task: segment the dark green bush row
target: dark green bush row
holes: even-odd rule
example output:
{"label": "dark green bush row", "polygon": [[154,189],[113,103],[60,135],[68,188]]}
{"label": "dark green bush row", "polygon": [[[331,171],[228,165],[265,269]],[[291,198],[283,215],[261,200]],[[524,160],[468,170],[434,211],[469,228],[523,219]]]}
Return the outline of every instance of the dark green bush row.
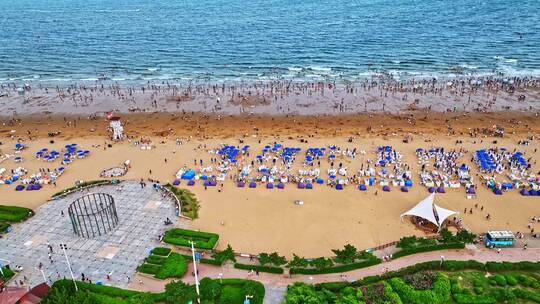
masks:
{"label": "dark green bush row", "polygon": [[536,271],[540,270],[540,262],[535,262],[524,261],[520,262],[513,263],[509,262],[487,262],[484,268],[488,271],[515,271],[519,270],[532,271]]}
{"label": "dark green bush row", "polygon": [[325,268],[291,268],[289,274],[297,274],[314,275],[319,274],[338,273],[350,271],[367,267],[375,265],[381,263],[380,259],[374,256],[373,256],[367,260],[350,264],[336,266]]}
{"label": "dark green bush row", "polygon": [[441,250],[452,249],[462,249],[466,246],[465,245],[464,243],[450,243],[446,244],[440,244],[422,247],[412,247],[403,249],[393,254],[393,258],[395,259],[401,257],[418,253],[425,252]]}
{"label": "dark green bush row", "polygon": [[154,264],[161,265],[164,263],[167,258],[163,256],[153,255],[151,255],[145,259],[145,262],[150,264]]}
{"label": "dark green bush row", "polygon": [[150,264],[145,263],[143,264],[137,268],[137,271],[142,273],[155,275],[159,270],[161,267],[160,265]]}
{"label": "dark green bush row", "polygon": [[190,241],[194,240],[194,248],[205,249],[210,250],[214,248],[219,239],[219,235],[214,233],[196,231],[178,228],[174,228],[167,231],[164,236],[163,241],[167,243],[180,246],[191,247]]}
{"label": "dark green bush row", "polygon": [[95,180],[93,181],[84,182],[76,186],[75,186],[68,188],[65,189],[52,195],[53,198],[58,197],[60,197],[67,194],[67,193],[77,189],[93,185],[103,184],[103,185],[112,183],[108,180]]}
{"label": "dark green bush row", "polygon": [[27,219],[27,218],[33,214],[32,210],[27,208],[15,206],[12,206],[0,205],[0,221],[7,222],[20,222]]}
{"label": "dark green bush row", "polygon": [[253,265],[236,263],[235,262],[234,267],[238,269],[249,270],[277,274],[282,274],[284,273],[284,269],[279,267],[274,267],[257,265]]}
{"label": "dark green bush row", "polygon": [[157,248],[152,249],[151,253],[154,255],[164,256],[168,256],[171,251],[171,249],[170,248],[160,247],[155,247]]}

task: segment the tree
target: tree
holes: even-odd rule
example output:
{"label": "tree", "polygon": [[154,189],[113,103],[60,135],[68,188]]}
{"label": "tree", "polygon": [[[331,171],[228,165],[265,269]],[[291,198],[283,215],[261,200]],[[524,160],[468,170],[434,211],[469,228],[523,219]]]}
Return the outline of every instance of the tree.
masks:
{"label": "tree", "polygon": [[305,258],[297,256],[296,254],[293,254],[293,259],[289,262],[287,266],[290,268],[297,268],[306,267],[310,264],[309,263]]}
{"label": "tree", "polygon": [[331,259],[323,257],[319,257],[319,258],[314,259],[309,262],[310,265],[319,269],[327,268],[333,266],[333,263]]}
{"label": "tree", "polygon": [[212,256],[213,258],[223,264],[225,262],[228,260],[235,262],[236,262],[235,253],[230,245],[231,244],[228,244],[226,249],[222,251],[214,253]]}
{"label": "tree", "polygon": [[332,250],[336,256],[335,261],[339,263],[345,264],[354,263],[358,256],[357,248],[350,244],[346,244],[343,250],[336,249]]}
{"label": "tree", "polygon": [[253,296],[253,298],[252,302],[256,302],[256,299],[261,299],[261,303],[262,301],[262,296],[259,292],[260,289],[258,288],[260,283],[252,281],[247,281],[242,287],[242,293],[243,297],[248,296]]}
{"label": "tree", "polygon": [[188,285],[181,281],[173,281],[165,285],[166,302],[173,304],[181,304],[186,303],[191,300],[194,301],[197,297],[196,292],[193,286]]}
{"label": "tree", "polygon": [[280,266],[286,264],[287,262],[286,258],[284,256],[280,256],[277,252],[274,252],[270,254],[266,253],[260,253],[258,258],[261,265],[272,264],[279,267]]}
{"label": "tree", "polygon": [[221,293],[222,288],[219,282],[220,281],[209,279],[211,278],[203,278],[200,282],[200,289],[201,299],[206,300],[214,300],[219,298]]}

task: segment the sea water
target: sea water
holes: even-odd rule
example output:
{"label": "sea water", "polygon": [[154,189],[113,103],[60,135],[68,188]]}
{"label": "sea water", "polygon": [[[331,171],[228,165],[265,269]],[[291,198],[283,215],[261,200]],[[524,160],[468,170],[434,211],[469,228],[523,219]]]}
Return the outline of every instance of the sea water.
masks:
{"label": "sea water", "polygon": [[389,73],[397,77],[476,75],[503,73],[510,75],[540,75],[540,0],[503,1],[437,0],[353,0],[349,1],[323,0],[302,1],[296,0],[14,0],[0,0],[0,82],[35,81],[64,83],[101,80],[122,81],[240,81],[281,79],[286,80],[353,80],[366,77],[374,73]]}

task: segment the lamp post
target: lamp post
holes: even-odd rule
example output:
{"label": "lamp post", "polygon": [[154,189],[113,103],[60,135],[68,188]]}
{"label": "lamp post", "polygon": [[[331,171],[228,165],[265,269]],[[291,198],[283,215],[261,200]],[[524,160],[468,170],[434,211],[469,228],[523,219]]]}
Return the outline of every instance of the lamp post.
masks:
{"label": "lamp post", "polygon": [[42,275],[44,282],[46,283],[48,282],[45,275],[43,270],[39,268],[36,268],[36,270],[40,271]]}
{"label": "lamp post", "polygon": [[195,242],[191,241],[191,246],[192,254],[194,269],[195,282],[197,297],[198,295],[197,302],[200,303],[200,297],[199,284],[197,270],[197,266],[195,256],[195,252],[194,243]]}
{"label": "lamp post", "polygon": [[66,250],[67,250],[67,244],[60,244],[60,248],[62,249],[65,256],[68,267],[69,270],[73,281],[74,282],[75,290],[78,291],[78,289],[74,275],[68,258]]}

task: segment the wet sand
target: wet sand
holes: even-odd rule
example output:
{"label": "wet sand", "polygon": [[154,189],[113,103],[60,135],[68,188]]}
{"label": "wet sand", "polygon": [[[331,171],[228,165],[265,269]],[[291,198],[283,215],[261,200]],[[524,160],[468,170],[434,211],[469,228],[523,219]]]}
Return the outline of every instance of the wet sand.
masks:
{"label": "wet sand", "polygon": [[[497,147],[516,148],[532,158],[534,173],[538,172],[540,167],[536,162],[538,141],[531,141],[531,146],[518,146],[517,141],[540,135],[539,118],[534,114],[512,113],[473,114],[455,113],[438,114],[415,111],[412,116],[397,116],[378,114],[331,116],[220,116],[196,114],[175,114],[165,113],[124,115],[126,133],[136,139],[149,137],[155,146],[153,150],[142,150],[127,141],[113,143],[111,148],[103,149],[110,142],[106,136],[107,121],[101,117],[95,118],[67,116],[27,116],[17,120],[4,118],[0,127],[1,154],[12,153],[14,145],[19,139],[30,147],[20,154],[26,159],[19,165],[8,159],[0,166],[9,170],[21,165],[29,170],[29,174],[36,173],[39,168],[56,168],[60,162],[48,163],[34,158],[35,153],[42,148],[57,149],[74,142],[91,151],[90,158],[76,160],[59,179],[56,187],[48,185],[39,191],[14,192],[14,185],[0,185],[0,203],[20,205],[34,208],[45,202],[53,193],[73,185],[76,180],[96,180],[103,169],[122,164],[126,160],[131,160],[132,167],[124,179],[152,178],[164,183],[172,181],[176,172],[184,165],[199,169],[193,163],[194,158],[201,159],[207,164],[213,155],[206,152],[204,145],[209,149],[224,143],[237,145],[240,138],[253,149],[253,157],[265,145],[277,141],[285,145],[305,148],[327,146],[332,144],[367,151],[367,155],[351,160],[343,160],[352,175],[379,145],[391,145],[402,153],[413,172],[415,185],[409,193],[400,193],[396,187],[390,193],[382,192],[379,186],[369,189],[365,194],[351,185],[341,192],[326,186],[315,186],[315,190],[299,190],[291,183],[283,190],[236,188],[232,181],[226,180],[222,193],[215,186],[205,190],[201,183],[190,188],[201,202],[200,218],[188,224],[191,228],[217,232],[222,236],[218,248],[223,248],[229,243],[239,252],[255,253],[275,250],[289,256],[295,253],[310,257],[331,254],[330,250],[351,242],[359,248],[367,248],[393,241],[404,235],[423,234],[407,221],[401,222],[399,215],[427,196],[428,192],[419,183],[418,173],[420,168],[414,153],[415,149],[442,146],[448,149],[462,147],[469,151],[463,158],[463,163],[470,164],[471,152],[481,148]],[[526,232],[529,218],[540,215],[540,197],[521,197],[516,190],[510,191],[501,196],[495,196],[484,186],[479,186],[478,200],[467,200],[463,188],[436,195],[436,202],[443,207],[461,212],[477,203],[484,206],[484,211],[475,210],[474,214],[461,215],[465,226],[475,232],[483,232],[489,229],[508,229]],[[490,135],[495,124],[505,128],[505,138],[495,138]],[[412,143],[403,143],[403,137],[412,135]],[[61,131],[60,136],[48,137],[47,133]],[[478,128],[476,138],[468,135],[474,128]],[[294,205],[295,200],[305,201],[303,206]],[[490,221],[483,219],[487,212],[493,217]],[[175,143],[178,137],[184,143],[180,146]],[[454,144],[457,139],[464,140],[462,145]],[[478,172],[476,166],[472,166],[473,175]],[[328,166],[326,160],[322,166],[325,170]],[[309,141],[301,144],[300,139]],[[475,184],[480,180],[475,176]]]}

